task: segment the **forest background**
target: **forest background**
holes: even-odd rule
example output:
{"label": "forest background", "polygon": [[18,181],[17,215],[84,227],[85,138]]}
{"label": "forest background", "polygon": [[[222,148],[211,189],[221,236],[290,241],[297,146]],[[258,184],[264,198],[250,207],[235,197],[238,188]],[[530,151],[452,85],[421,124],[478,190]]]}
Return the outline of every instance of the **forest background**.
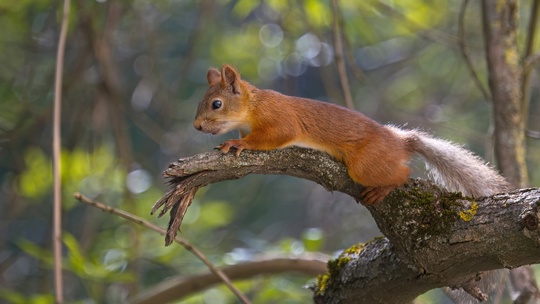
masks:
{"label": "forest background", "polygon": [[[206,270],[206,266],[180,246],[163,247],[163,237],[74,200],[75,191],[135,214],[165,228],[168,220],[149,215],[150,208],[166,189],[161,173],[176,158],[210,150],[234,134],[214,137],[197,132],[192,125],[196,107],[206,89],[206,69],[228,63],[238,68],[245,80],[290,95],[308,97],[344,105],[347,98],[340,83],[338,64],[341,57],[347,66],[351,96],[355,109],[378,121],[429,131],[440,137],[458,142],[493,163],[491,105],[483,91],[488,87],[479,3],[472,1],[463,16],[460,1],[340,1],[337,13],[328,1],[243,0],[231,1],[108,1],[72,1],[65,60],[62,138],[63,224],[65,252],[65,298],[71,302],[120,303],[173,276],[192,275]],[[0,238],[0,301],[18,303],[52,303],[52,134],[54,73],[61,15],[61,2],[40,0],[36,1],[1,1],[0,8]],[[368,211],[343,194],[326,192],[323,188],[308,181],[282,176],[249,176],[240,180],[212,185],[199,193],[184,220],[181,235],[195,244],[218,265],[229,265],[273,254],[299,256],[313,251],[333,255],[356,243],[369,241],[380,234]],[[313,282],[313,278],[298,274],[255,278],[239,285],[255,302],[309,303],[312,292],[301,287]],[[538,137],[540,110],[537,66],[531,76],[527,147],[527,160],[531,185],[540,185],[540,143]],[[235,298],[226,288],[216,287],[191,297],[184,303],[233,303]],[[533,1],[521,1],[519,9],[521,33],[526,33]],[[463,36],[473,68],[477,71],[479,83],[474,81],[459,45]],[[427,302],[444,300],[440,292],[434,290],[420,298]],[[335,32],[343,36],[343,58],[336,53]],[[518,36],[520,54],[525,51],[525,34]],[[423,176],[420,164],[415,175]],[[463,32],[457,26],[462,16]],[[333,19],[339,17],[337,32]]]}

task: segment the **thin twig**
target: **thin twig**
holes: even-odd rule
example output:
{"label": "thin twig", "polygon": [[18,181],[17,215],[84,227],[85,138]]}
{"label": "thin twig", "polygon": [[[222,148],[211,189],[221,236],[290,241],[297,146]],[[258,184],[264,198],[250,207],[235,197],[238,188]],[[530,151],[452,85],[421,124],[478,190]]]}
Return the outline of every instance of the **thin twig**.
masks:
{"label": "thin twig", "polygon": [[473,65],[471,60],[466,46],[465,35],[465,27],[464,22],[466,9],[469,1],[467,0],[463,0],[463,1],[460,7],[458,21],[458,41],[460,52],[472,77],[475,84],[481,92],[484,97],[487,101],[491,100],[491,96],[480,80],[478,75]]}
{"label": "thin twig", "polygon": [[64,57],[67,34],[69,10],[70,10],[70,0],[64,0],[63,10],[56,62],[54,97],[53,126],[53,168],[54,190],[53,219],[53,238],[54,264],[54,268],[56,303],[60,304],[64,302],[63,291],[62,264],[62,211],[61,188],[61,161],[60,157],[61,151],[61,113],[62,91],[62,74],[64,63]]}
{"label": "thin twig", "polygon": [[334,46],[336,63],[338,68],[338,72],[343,93],[347,107],[354,110],[354,106],[347,73],[344,60],[343,47],[342,36],[342,32],[340,28],[339,13],[339,5],[338,0],[332,0],[333,16],[334,20],[333,24],[334,40]]}
{"label": "thin twig", "polygon": [[[201,251],[186,240],[178,236],[175,236],[174,241],[181,245],[186,249],[191,252],[205,264],[210,270],[214,274],[221,279],[221,280],[243,303],[248,304],[252,302],[239,290],[233,285],[229,278],[206,257]],[[165,230],[143,219],[125,211],[111,207],[102,203],[94,201],[79,193],[75,193],[74,196],[79,201],[108,212],[119,216],[142,226],[150,229],[162,235],[168,234]]]}

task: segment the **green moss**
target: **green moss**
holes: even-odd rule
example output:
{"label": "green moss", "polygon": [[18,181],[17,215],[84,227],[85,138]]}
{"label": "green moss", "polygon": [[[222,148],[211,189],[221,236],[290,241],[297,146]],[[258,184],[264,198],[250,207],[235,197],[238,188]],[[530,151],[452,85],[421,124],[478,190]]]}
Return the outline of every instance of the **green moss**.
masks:
{"label": "green moss", "polygon": [[464,198],[458,193],[448,193],[437,198],[436,200],[433,196],[429,201],[425,200],[417,203],[423,208],[424,212],[420,216],[423,221],[420,226],[418,232],[420,238],[425,239],[432,236],[436,236],[450,232],[450,229],[453,223],[459,219],[457,209],[463,207],[459,200]]}
{"label": "green moss", "polygon": [[343,251],[338,258],[331,260],[327,261],[327,266],[328,272],[323,275],[319,275],[317,278],[317,286],[315,291],[317,295],[321,295],[326,289],[331,278],[332,277],[338,275],[342,268],[349,263],[352,259],[352,255],[357,255],[361,253],[365,245],[362,243],[358,243]]}
{"label": "green moss", "polygon": [[342,254],[349,254],[347,255],[354,254],[358,254],[364,249],[365,245],[363,243],[359,243],[354,245],[349,248],[345,249]]}
{"label": "green moss", "polygon": [[328,269],[331,275],[337,274],[341,269],[344,266],[349,262],[351,261],[351,257],[345,256],[341,256],[336,259],[328,261]]}
{"label": "green moss", "polygon": [[[459,210],[463,208],[462,200],[467,200],[459,193],[452,193],[444,191],[422,191],[418,184],[412,184],[405,188],[399,189],[389,196],[388,201],[392,208],[400,208],[396,210],[406,210],[407,217],[400,217],[399,211],[393,214],[392,220],[396,222],[394,226],[403,228],[401,233],[411,239],[421,242],[435,236],[443,235],[449,233],[453,223],[460,219]],[[411,213],[414,217],[410,217]]]}
{"label": "green moss", "polygon": [[323,275],[319,275],[317,278],[317,287],[315,291],[316,294],[318,295],[322,295],[326,289],[327,288],[327,284],[329,280],[330,276],[329,273],[327,273]]}

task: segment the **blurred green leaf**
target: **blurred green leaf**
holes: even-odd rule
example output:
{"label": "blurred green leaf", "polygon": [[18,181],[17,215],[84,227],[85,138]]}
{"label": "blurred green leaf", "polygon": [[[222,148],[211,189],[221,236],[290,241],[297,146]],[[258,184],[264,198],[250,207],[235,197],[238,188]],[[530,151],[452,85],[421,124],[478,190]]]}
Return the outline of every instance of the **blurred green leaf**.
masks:
{"label": "blurred green leaf", "polygon": [[37,294],[29,295],[26,293],[19,293],[5,289],[0,287],[0,298],[1,298],[12,304],[50,304],[55,303],[55,300],[52,294]]}
{"label": "blurred green leaf", "polygon": [[331,13],[332,11],[328,5],[328,1],[312,0],[305,0],[305,9],[307,16],[308,20],[313,26],[317,28],[330,25],[333,17]]}
{"label": "blurred green leaf", "polygon": [[26,253],[36,259],[44,263],[45,265],[50,266],[54,265],[54,261],[52,253],[50,250],[44,249],[32,242],[25,239],[20,239],[17,243],[20,248]]}
{"label": "blurred green leaf", "polygon": [[229,203],[225,201],[214,201],[205,202],[202,206],[199,217],[196,223],[197,226],[206,229],[211,229],[223,226],[231,222],[235,211],[231,207]]}
{"label": "blurred green leaf", "polygon": [[234,13],[240,17],[244,18],[250,13],[251,13],[256,6],[259,5],[259,1],[253,0],[239,0],[241,1],[237,1],[235,7],[234,5],[233,13]]}
{"label": "blurred green leaf", "polygon": [[86,273],[84,267],[87,261],[82,252],[78,242],[70,233],[64,232],[62,237],[64,243],[68,249],[68,253],[67,262],[68,268],[76,274],[81,277],[85,277]]}
{"label": "blurred green leaf", "polygon": [[28,303],[28,300],[23,294],[19,293],[0,287],[0,298],[4,299],[5,300],[9,303],[18,304]]}
{"label": "blurred green leaf", "polygon": [[321,250],[324,244],[324,233],[321,229],[317,228],[308,228],[302,235],[302,239],[304,246],[307,251],[317,251]]}
{"label": "blurred green leaf", "polygon": [[42,150],[36,147],[32,147],[25,151],[24,158],[26,166],[26,170],[20,175],[19,183],[20,193],[29,198],[38,199],[51,191],[52,183],[52,167],[50,159],[46,157]]}

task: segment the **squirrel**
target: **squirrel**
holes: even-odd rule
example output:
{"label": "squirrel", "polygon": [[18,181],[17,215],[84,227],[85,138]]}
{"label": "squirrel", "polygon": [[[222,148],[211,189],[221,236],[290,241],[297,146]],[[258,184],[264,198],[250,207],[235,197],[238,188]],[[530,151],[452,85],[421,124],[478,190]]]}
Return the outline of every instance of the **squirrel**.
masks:
{"label": "squirrel", "polygon": [[394,189],[404,184],[408,179],[411,171],[407,164],[414,154],[418,154],[425,159],[428,172],[437,183],[451,191],[460,192],[464,195],[474,197],[487,196],[508,190],[511,186],[505,179],[473,153],[448,141],[436,138],[417,130],[406,130],[390,125],[382,125],[358,112],[333,104],[310,99],[284,95],[275,91],[260,89],[240,78],[238,71],[229,65],[223,65],[221,72],[212,68],[207,71],[207,79],[209,87],[198,107],[194,124],[196,129],[205,133],[223,134],[232,130],[239,130],[242,138],[228,140],[216,148],[227,154],[234,147],[238,156],[244,149],[255,150],[270,150],[296,146],[310,148],[325,152],[346,165],[349,176],[356,182],[365,187],[360,195],[364,203],[369,205],[380,202]]}

